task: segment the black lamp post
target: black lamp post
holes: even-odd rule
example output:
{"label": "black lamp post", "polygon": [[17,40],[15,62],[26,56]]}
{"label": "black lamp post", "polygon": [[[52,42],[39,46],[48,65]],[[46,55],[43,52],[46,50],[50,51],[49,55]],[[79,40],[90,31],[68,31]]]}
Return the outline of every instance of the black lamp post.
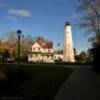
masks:
{"label": "black lamp post", "polygon": [[22,31],[21,30],[17,30],[18,40],[18,63],[20,63],[20,38],[22,35]]}

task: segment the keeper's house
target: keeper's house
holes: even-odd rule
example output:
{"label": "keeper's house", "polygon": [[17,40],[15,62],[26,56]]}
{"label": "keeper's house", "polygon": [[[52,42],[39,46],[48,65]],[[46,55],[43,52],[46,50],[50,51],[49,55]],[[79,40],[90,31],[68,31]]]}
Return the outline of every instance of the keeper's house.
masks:
{"label": "keeper's house", "polygon": [[39,39],[41,40],[36,40],[29,44],[28,60],[30,62],[35,62],[46,63],[50,63],[54,62],[53,56],[54,54],[53,46],[53,42],[48,41],[44,40],[43,40]]}

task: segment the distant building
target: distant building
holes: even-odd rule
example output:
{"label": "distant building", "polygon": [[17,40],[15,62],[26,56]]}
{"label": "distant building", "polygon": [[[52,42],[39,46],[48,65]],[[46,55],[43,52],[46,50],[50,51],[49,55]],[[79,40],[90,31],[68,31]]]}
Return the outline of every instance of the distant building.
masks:
{"label": "distant building", "polygon": [[57,61],[55,60],[62,61],[63,59],[63,50],[57,50],[59,51],[55,51],[54,56],[54,60]]}
{"label": "distant building", "polygon": [[30,62],[38,62],[42,63],[45,62],[43,63],[50,62],[48,63],[54,62],[53,56],[54,54],[53,46],[53,42],[48,41],[41,39],[43,40],[39,39],[41,40],[36,40],[33,42],[29,44],[28,60]]}

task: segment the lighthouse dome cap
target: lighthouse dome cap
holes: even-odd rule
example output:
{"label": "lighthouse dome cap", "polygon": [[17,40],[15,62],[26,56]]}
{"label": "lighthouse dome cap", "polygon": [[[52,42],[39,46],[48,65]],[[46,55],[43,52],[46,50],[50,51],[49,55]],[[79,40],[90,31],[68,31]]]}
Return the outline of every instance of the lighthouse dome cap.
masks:
{"label": "lighthouse dome cap", "polygon": [[65,24],[65,26],[70,26],[71,25],[69,21],[68,20]]}

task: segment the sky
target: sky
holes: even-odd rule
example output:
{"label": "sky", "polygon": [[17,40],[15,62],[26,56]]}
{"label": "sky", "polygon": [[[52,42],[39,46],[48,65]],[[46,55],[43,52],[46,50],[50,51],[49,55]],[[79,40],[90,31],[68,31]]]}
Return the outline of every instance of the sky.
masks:
{"label": "sky", "polygon": [[[0,0],[0,37],[5,37],[6,33],[12,31],[16,31],[19,29],[21,29],[24,35],[27,36],[29,35],[33,37],[41,36],[49,40],[53,41],[55,50],[56,49],[63,49],[64,33],[64,25],[66,21],[70,20],[70,22],[72,26],[72,30],[73,42],[74,48],[76,48],[77,53],[81,53],[80,52],[85,50],[86,51],[89,47],[88,39],[86,35],[85,36],[85,31],[79,28],[76,21],[78,18],[78,14],[76,10],[77,8],[77,4],[76,0],[38,0]],[[57,43],[60,43],[60,46],[58,47],[57,48]]]}

